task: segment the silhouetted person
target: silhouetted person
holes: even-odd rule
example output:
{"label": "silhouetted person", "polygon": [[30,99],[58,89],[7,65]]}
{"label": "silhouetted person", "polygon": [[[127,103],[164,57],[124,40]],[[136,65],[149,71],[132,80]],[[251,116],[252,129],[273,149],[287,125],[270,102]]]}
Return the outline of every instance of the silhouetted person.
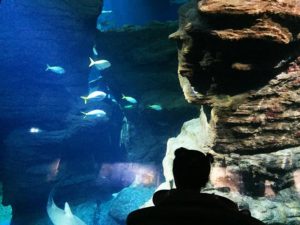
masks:
{"label": "silhouetted person", "polygon": [[262,225],[263,223],[256,219],[239,211],[237,205],[229,199],[213,194],[200,193],[201,188],[205,186],[209,179],[210,170],[213,157],[209,154],[206,155],[198,151],[192,150],[188,150],[184,148],[180,148],[175,151],[175,158],[173,164],[173,170],[174,180],[177,188],[170,190],[162,190],[155,193],[153,197],[154,207],[149,207],[137,210],[129,214],[127,221],[127,225]]}

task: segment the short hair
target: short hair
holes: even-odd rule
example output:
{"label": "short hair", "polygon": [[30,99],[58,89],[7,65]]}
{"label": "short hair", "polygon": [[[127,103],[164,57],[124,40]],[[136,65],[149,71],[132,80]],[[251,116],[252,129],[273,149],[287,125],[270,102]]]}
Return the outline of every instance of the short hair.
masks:
{"label": "short hair", "polygon": [[205,186],[208,181],[211,167],[211,163],[213,162],[213,158],[211,154],[205,154],[199,151],[195,150],[190,150],[182,147],[175,150],[175,158],[173,162],[173,170],[174,180],[177,188],[200,189]]}

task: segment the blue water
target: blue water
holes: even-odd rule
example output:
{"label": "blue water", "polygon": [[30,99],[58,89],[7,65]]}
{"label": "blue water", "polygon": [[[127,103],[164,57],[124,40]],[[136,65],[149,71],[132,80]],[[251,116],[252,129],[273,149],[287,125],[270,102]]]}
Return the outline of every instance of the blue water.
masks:
{"label": "blue water", "polygon": [[[102,47],[95,44],[101,41],[101,35],[109,35],[101,32],[117,29],[130,25],[142,28],[154,21],[164,22],[178,19],[177,12],[180,5],[160,0],[106,0],[101,15],[80,14],[75,1],[63,1],[5,0],[0,3],[0,44],[1,48],[0,65],[0,122],[2,127],[0,133],[0,171],[0,181],[3,185],[3,205],[12,205],[15,211],[13,223],[25,225],[52,224],[46,213],[46,201],[51,190],[55,190],[54,202],[61,208],[67,201],[76,215],[88,224],[97,219],[108,218],[103,214],[94,219],[94,210],[111,204],[115,206],[121,201],[131,199],[132,194],[137,196],[136,201],[126,207],[132,209],[146,202],[162,179],[161,163],[168,137],[178,133],[183,122],[188,118],[198,113],[197,109],[189,113],[175,111],[174,119],[168,116],[170,112],[166,103],[162,106],[159,90],[162,86],[157,78],[161,70],[168,71],[169,67],[160,62],[138,63],[138,54],[132,67],[128,68],[123,62],[122,55],[133,52],[141,52],[140,47],[116,54],[118,50],[117,43],[112,42]],[[176,80],[176,44],[172,49],[172,66],[170,70],[171,80]],[[179,86],[176,81],[174,87],[165,87],[183,98]],[[86,104],[80,96],[86,97],[95,92],[102,92],[102,96],[90,96]],[[173,31],[168,31],[161,37],[156,33],[156,39],[161,38],[170,45],[167,39],[168,34]],[[105,60],[89,68],[89,56],[95,61]],[[133,80],[132,74],[142,75],[146,78]],[[158,143],[152,143],[151,135],[160,137]],[[120,210],[119,216],[124,220],[127,210]],[[148,146],[153,148],[152,152],[145,153]],[[9,221],[0,221],[0,225],[9,224]],[[134,140],[139,134],[142,140]],[[109,212],[111,208],[105,208],[103,212]],[[101,224],[109,224],[105,221],[97,221]],[[125,76],[124,81],[117,76]],[[154,93],[148,92],[153,88]],[[136,149],[130,153],[129,149]]]}
{"label": "blue water", "polygon": [[0,221],[0,225],[9,225],[10,224],[10,220],[6,220],[8,221]]}
{"label": "blue water", "polygon": [[103,10],[112,10],[112,15],[111,17],[115,26],[119,27],[126,24],[144,25],[152,21],[160,21],[175,20],[178,18],[177,11],[180,4],[176,4],[172,3],[168,0],[148,0],[144,1],[138,0],[122,0],[116,1],[112,0],[104,1],[104,6]]}

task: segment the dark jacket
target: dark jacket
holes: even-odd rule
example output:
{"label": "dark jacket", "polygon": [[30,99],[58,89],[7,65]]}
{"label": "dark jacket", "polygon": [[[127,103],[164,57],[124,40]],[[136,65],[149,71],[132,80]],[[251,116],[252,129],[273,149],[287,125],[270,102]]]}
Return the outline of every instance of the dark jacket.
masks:
{"label": "dark jacket", "polygon": [[263,223],[258,220],[251,217],[240,212],[236,204],[227,198],[211,194],[204,194],[197,192],[172,190],[170,191],[160,191],[156,192],[153,198],[155,206],[137,210],[129,214],[127,221],[127,225],[262,225]]}

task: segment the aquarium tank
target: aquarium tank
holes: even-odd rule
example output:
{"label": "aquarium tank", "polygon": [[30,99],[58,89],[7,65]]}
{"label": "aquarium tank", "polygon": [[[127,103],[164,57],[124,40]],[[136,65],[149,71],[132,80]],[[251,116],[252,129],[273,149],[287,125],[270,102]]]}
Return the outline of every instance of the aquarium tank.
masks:
{"label": "aquarium tank", "polygon": [[235,201],[239,208],[249,210],[252,216],[267,224],[280,225],[300,225],[300,3],[295,0],[119,0],[1,0],[0,5],[0,76],[0,123],[0,225],[64,225],[66,216],[75,220],[70,224],[103,225],[125,225],[127,215],[134,210],[153,205],[152,197],[156,190],[174,188],[172,165],[175,149],[182,147],[212,154],[214,158],[209,182],[202,192],[220,195]]}

